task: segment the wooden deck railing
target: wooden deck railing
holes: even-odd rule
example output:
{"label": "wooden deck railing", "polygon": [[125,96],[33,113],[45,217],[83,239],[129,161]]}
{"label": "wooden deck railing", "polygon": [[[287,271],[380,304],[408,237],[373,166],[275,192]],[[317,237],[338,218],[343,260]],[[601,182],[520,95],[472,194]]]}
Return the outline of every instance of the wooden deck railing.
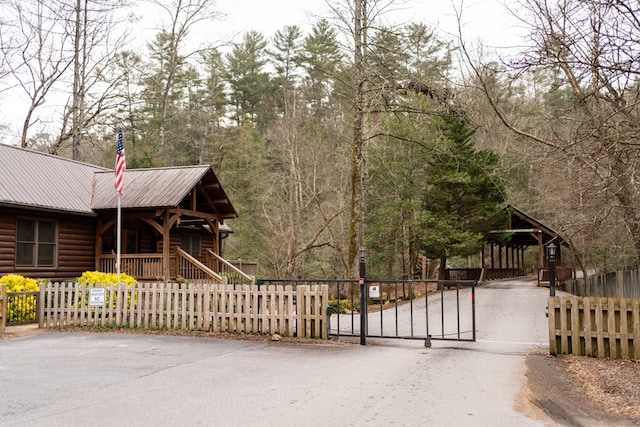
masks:
{"label": "wooden deck railing", "polygon": [[243,272],[247,275],[256,277],[258,274],[258,261],[248,261],[240,259],[235,260],[227,260],[227,262]]}
{"label": "wooden deck railing", "polygon": [[226,277],[229,283],[233,283],[240,282],[240,284],[247,284],[251,285],[255,284],[255,276],[251,276],[247,274],[239,268],[210,250],[207,250],[206,257],[206,263],[208,267],[216,271],[221,275]]}
{"label": "wooden deck railing", "polygon": [[181,277],[189,281],[201,282],[226,283],[226,279],[198,260],[185,251],[180,248],[176,248],[176,252],[177,256],[176,261],[176,276]]}
{"label": "wooden deck railing", "polygon": [[487,268],[483,269],[479,268],[454,268],[445,270],[445,280],[475,280],[479,281],[521,277],[526,275],[525,270],[520,268],[505,268],[499,269],[493,268]]}
{"label": "wooden deck railing", "polygon": [[[255,284],[255,276],[248,274],[237,266],[221,257],[210,250],[206,251],[206,256],[201,260],[197,259],[180,248],[176,248],[176,253],[170,257],[170,274],[171,280],[180,277],[192,282]],[[162,253],[151,253],[147,254],[121,254],[121,266],[120,271],[140,280],[147,281],[162,281],[164,277],[163,258]],[[116,254],[102,254],[99,259],[98,270],[107,273],[116,273]],[[257,270],[257,263],[248,263],[249,266]]]}
{"label": "wooden deck railing", "polygon": [[[121,266],[120,271],[129,275],[139,280],[162,280],[163,276],[163,255],[160,253],[151,253],[147,254],[121,254]],[[100,256],[99,271],[109,273],[117,272],[116,263],[116,254],[106,254]],[[175,261],[175,257],[173,257],[173,265]]]}
{"label": "wooden deck railing", "polygon": [[[561,282],[569,280],[573,278],[573,269],[570,267],[556,267],[556,280],[559,285]],[[549,268],[538,268],[538,286],[543,283],[549,283],[550,278],[549,277]]]}

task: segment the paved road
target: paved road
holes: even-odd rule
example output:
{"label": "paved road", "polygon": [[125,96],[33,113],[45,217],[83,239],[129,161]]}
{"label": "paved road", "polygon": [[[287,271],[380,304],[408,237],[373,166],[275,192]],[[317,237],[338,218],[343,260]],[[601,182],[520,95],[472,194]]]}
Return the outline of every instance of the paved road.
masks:
{"label": "paved road", "polygon": [[519,411],[519,395],[524,378],[524,358],[531,351],[546,351],[547,335],[545,309],[548,290],[535,287],[535,280],[494,282],[477,289],[478,343],[452,343],[433,341],[433,348],[425,348],[421,341],[368,339],[368,346],[359,346],[357,342],[336,344],[290,344],[131,334],[58,333],[52,332],[0,342],[0,426],[165,426],[201,425],[266,426],[376,426],[471,425],[476,426],[515,425],[550,425],[549,420],[534,419]]}

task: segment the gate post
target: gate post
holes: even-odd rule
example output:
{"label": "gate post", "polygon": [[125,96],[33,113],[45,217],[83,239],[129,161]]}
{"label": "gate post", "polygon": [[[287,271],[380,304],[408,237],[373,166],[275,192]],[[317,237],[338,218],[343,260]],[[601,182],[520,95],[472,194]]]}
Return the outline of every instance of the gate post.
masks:
{"label": "gate post", "polygon": [[368,289],[366,283],[365,247],[360,247],[359,277],[360,293],[360,345],[366,345],[367,325],[367,317]]}

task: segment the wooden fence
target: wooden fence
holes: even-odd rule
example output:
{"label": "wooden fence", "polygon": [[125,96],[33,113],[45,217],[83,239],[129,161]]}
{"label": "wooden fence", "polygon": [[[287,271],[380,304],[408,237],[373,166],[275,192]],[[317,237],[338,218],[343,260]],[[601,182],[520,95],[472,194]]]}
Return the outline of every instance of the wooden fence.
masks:
{"label": "wooden fence", "polygon": [[41,287],[39,328],[58,328],[67,326],[140,328],[158,330],[181,330],[229,333],[268,334],[326,339],[328,334],[326,309],[328,302],[328,287],[320,285],[291,287],[287,286],[276,286],[260,287],[249,285],[210,284],[185,286],[177,284],[149,283],[110,285],[85,285],[61,283],[50,283]]}
{"label": "wooden fence", "polygon": [[8,313],[7,306],[8,308],[7,299],[6,285],[2,284],[4,285],[0,285],[0,336],[4,335],[7,321]]}
{"label": "wooden fence", "polygon": [[563,285],[563,289],[572,294],[580,296],[601,297],[628,298],[640,298],[640,270],[625,270],[623,271],[611,272],[585,278],[576,279]]}
{"label": "wooden fence", "polygon": [[640,299],[605,298],[593,297],[549,297],[549,333],[550,353],[554,355],[561,354],[568,354],[606,358],[640,359]]}

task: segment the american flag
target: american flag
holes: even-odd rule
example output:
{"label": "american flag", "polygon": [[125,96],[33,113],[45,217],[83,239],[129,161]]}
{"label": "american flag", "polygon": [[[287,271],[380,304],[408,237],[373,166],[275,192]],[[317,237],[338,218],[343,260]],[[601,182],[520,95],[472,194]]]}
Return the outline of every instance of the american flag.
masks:
{"label": "american flag", "polygon": [[121,194],[123,193],[123,175],[126,168],[126,163],[122,129],[119,129],[118,136],[117,149],[115,167],[115,177],[114,186],[117,192]]}

